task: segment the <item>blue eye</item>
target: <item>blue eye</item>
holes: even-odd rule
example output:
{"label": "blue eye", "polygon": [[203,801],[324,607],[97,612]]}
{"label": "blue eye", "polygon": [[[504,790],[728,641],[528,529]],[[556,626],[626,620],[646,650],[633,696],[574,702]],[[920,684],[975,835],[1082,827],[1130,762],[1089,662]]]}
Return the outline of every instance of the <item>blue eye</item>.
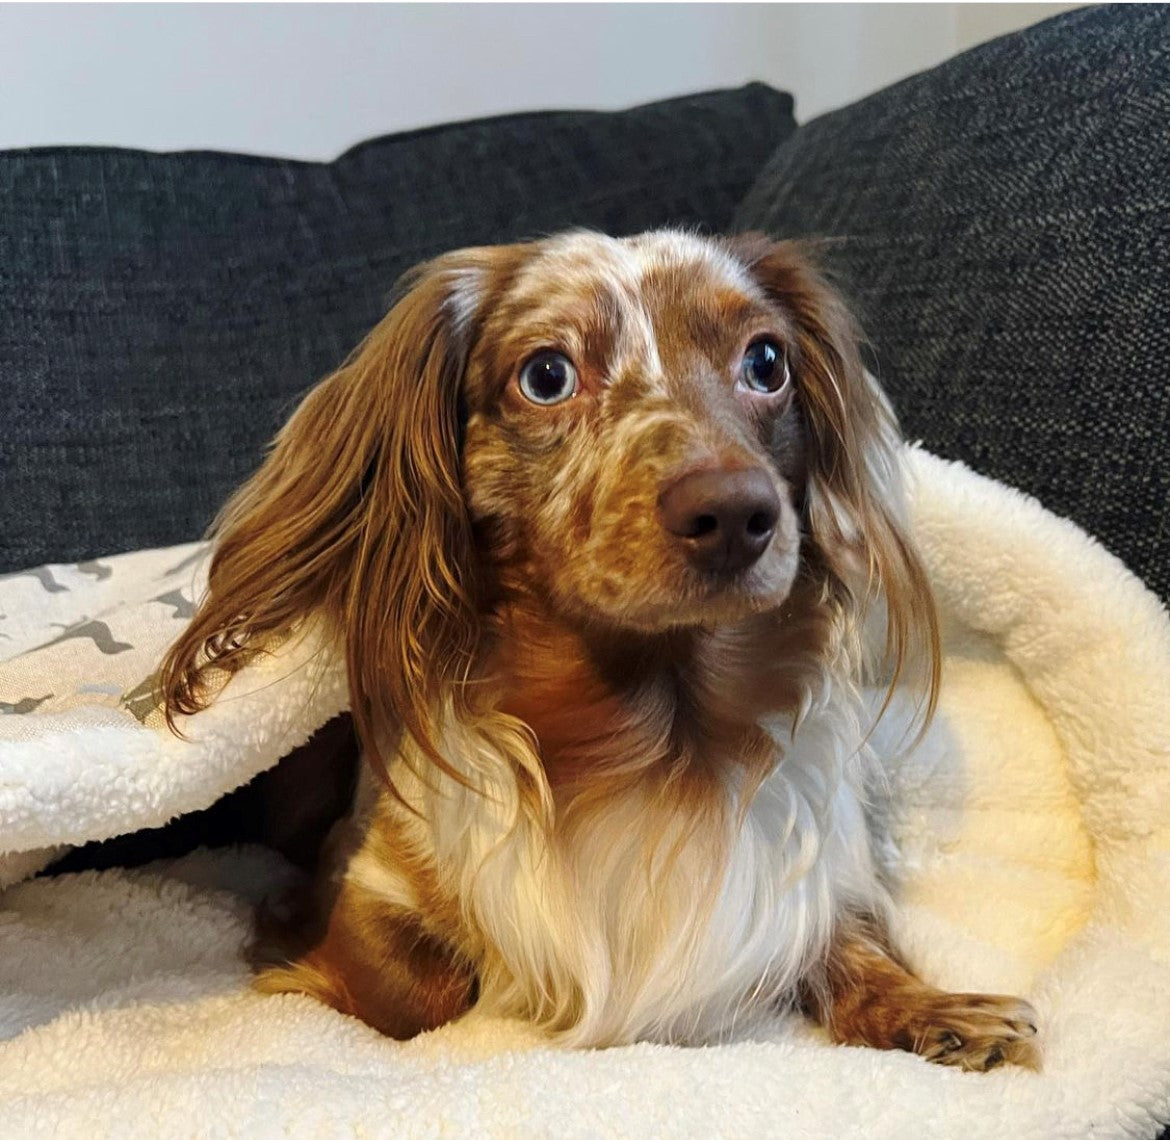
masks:
{"label": "blue eye", "polygon": [[745,353],[742,364],[742,377],[745,384],[752,391],[763,393],[773,393],[779,391],[789,379],[789,367],[784,349],[773,340],[763,337],[749,345]]}
{"label": "blue eye", "polygon": [[547,350],[539,353],[527,362],[521,370],[519,377],[519,387],[524,396],[533,403],[545,406],[558,404],[572,397],[577,390],[578,382],[577,372],[571,361],[562,353]]}

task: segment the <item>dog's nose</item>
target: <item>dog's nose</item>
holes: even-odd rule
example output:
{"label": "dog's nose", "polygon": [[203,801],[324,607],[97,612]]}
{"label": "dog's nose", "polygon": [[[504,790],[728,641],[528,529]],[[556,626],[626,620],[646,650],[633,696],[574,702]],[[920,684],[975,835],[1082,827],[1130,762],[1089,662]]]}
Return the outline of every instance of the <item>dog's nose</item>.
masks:
{"label": "dog's nose", "polygon": [[677,479],[664,489],[657,500],[663,527],[678,539],[690,562],[702,571],[731,572],[746,569],[760,558],[774,534],[780,512],[780,502],[771,480],[762,469],[730,470],[715,468],[692,472]]}

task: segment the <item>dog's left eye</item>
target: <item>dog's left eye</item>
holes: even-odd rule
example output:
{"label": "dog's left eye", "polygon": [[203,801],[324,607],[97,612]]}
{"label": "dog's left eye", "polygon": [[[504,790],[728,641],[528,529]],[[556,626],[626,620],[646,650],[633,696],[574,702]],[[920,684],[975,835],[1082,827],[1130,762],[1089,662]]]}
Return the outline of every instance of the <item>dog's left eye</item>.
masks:
{"label": "dog's left eye", "polygon": [[547,406],[557,404],[571,398],[577,390],[578,379],[575,367],[565,355],[554,351],[542,351],[525,364],[519,375],[519,387],[524,396],[534,403]]}
{"label": "dog's left eye", "polygon": [[786,353],[782,347],[771,339],[762,338],[749,345],[745,353],[741,366],[743,382],[752,391],[763,393],[773,393],[779,391],[789,379],[789,371]]}

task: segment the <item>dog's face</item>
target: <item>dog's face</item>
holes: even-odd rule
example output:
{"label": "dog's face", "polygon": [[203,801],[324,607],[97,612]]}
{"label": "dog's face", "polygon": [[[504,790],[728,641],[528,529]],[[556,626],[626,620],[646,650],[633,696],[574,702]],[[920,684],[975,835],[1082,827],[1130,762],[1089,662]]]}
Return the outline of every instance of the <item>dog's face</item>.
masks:
{"label": "dog's face", "polygon": [[536,594],[568,620],[591,620],[643,631],[727,621],[783,602],[797,573],[805,440],[796,393],[799,347],[791,315],[765,292],[727,246],[672,232],[619,240],[580,232],[496,255],[496,262],[457,280],[454,306],[477,313],[463,381],[466,411],[462,465],[464,491],[484,556],[512,588]]}

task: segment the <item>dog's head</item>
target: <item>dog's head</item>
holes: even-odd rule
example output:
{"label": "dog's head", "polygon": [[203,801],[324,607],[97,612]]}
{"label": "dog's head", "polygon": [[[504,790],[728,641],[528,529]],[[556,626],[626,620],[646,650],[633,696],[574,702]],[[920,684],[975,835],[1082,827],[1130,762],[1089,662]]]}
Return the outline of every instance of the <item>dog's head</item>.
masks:
{"label": "dog's head", "polygon": [[806,444],[792,380],[801,355],[796,323],[728,248],[677,233],[656,233],[622,241],[575,233],[542,243],[488,288],[465,372],[467,415],[462,474],[470,516],[484,537],[484,552],[501,570],[510,590],[539,591],[567,619],[655,632],[675,626],[725,622],[784,601],[797,572]]}
{"label": "dog's head", "polygon": [[802,576],[809,596],[852,621],[876,595],[885,599],[893,661],[936,638],[926,578],[898,522],[892,415],[857,357],[857,335],[845,309],[795,245],[753,237],[722,241],[663,231],[620,240],[580,231],[534,243],[457,251],[423,265],[405,278],[401,298],[345,366],[311,392],[281,434],[263,467],[220,518],[207,599],[163,669],[169,711],[200,708],[202,672],[210,662],[231,671],[265,640],[315,611],[325,614],[345,641],[354,711],[369,739],[406,727],[432,753],[427,710],[474,673],[487,619],[502,603],[532,598],[562,621],[654,635],[685,626],[721,626],[781,608]]}

